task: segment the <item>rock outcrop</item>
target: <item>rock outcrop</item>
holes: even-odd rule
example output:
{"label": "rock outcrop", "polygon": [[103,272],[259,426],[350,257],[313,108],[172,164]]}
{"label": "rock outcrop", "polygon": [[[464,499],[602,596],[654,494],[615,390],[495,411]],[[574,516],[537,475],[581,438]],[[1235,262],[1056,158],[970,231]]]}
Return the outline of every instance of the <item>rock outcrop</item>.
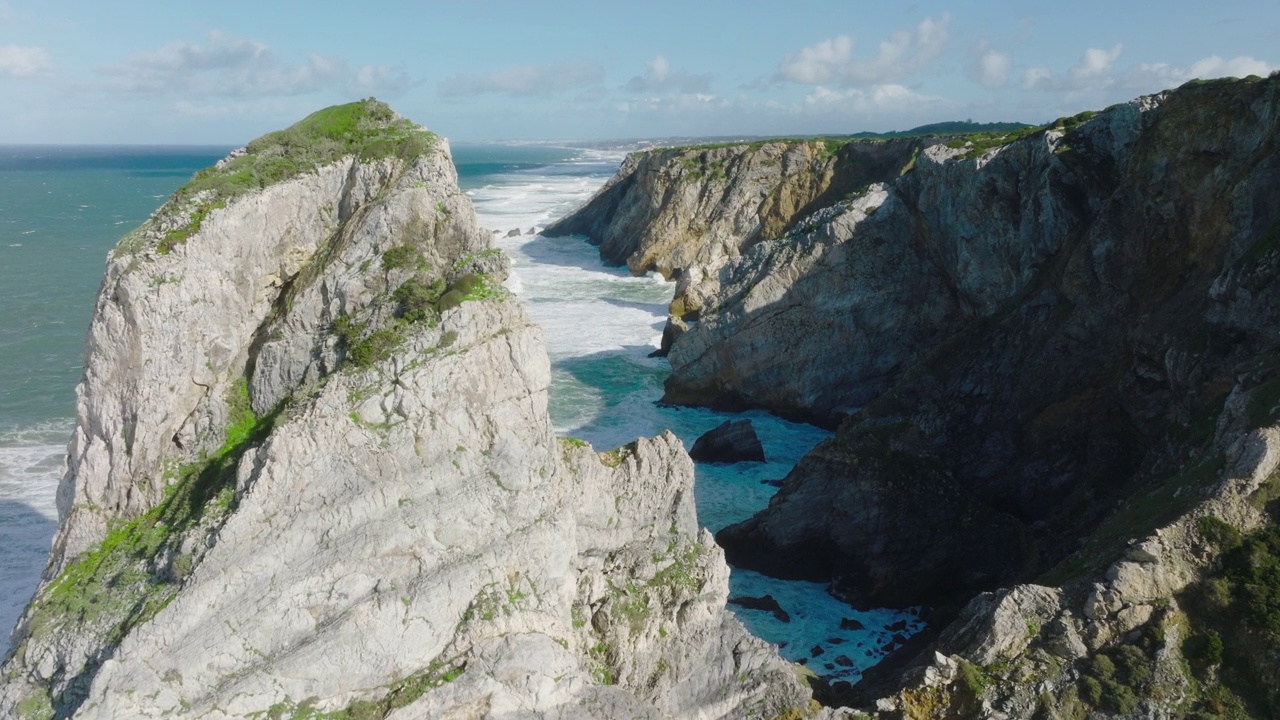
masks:
{"label": "rock outcrop", "polygon": [[617,173],[583,208],[542,230],[546,236],[581,234],[600,247],[601,257],[610,264],[627,265],[634,274],[656,271],[679,281],[671,308],[672,322],[681,323],[696,319],[704,301],[716,293],[716,271],[755,243],[778,236],[817,209],[831,205],[866,184],[896,177],[920,146],[911,140],[859,144],[829,139],[806,141],[779,141],[647,151],[629,155]]}
{"label": "rock outcrop", "polygon": [[727,421],[700,436],[695,442],[690,451],[690,456],[695,460],[715,463],[766,462],[764,449],[750,419]]}
{"label": "rock outcrop", "polygon": [[809,692],[772,647],[752,637],[725,611],[728,571],[720,551],[693,515],[692,462],[670,433],[601,454],[553,435],[546,408],[550,371],[540,331],[499,284],[506,267],[457,184],[447,144],[372,100],[322,111],[288,130],[265,137],[198,177],[112,253],[95,313],[67,473],[59,498],[62,523],[43,583],[15,633],[0,687],[0,716],[20,718],[130,718],[769,717],[808,709]]}

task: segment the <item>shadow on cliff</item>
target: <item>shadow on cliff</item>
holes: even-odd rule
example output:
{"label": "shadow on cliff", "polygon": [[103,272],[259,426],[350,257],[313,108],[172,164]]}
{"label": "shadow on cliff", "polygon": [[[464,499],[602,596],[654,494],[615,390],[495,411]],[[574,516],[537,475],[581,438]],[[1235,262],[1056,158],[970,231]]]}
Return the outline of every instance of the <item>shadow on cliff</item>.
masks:
{"label": "shadow on cliff", "polygon": [[57,527],[56,521],[49,519],[27,503],[8,499],[0,499],[0,546],[5,550],[0,555],[0,655],[7,653],[11,631],[36,588],[46,563],[51,542]]}

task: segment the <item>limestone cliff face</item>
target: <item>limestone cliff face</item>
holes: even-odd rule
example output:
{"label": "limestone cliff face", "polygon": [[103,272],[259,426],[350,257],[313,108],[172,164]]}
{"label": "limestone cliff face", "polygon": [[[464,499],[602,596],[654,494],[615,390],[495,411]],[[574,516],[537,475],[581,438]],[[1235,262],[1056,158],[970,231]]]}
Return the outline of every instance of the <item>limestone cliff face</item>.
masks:
{"label": "limestone cliff face", "polygon": [[[1049,130],[972,160],[954,158],[961,150],[934,145],[891,187],[870,219],[856,205],[813,231],[762,245],[727,272],[725,302],[674,345],[669,398],[705,397],[724,385],[761,405],[782,394],[791,400],[788,410],[851,414],[839,433],[801,462],[767,511],[721,535],[731,560],[773,568],[821,544],[836,583],[863,599],[937,602],[1045,571],[1074,549],[1115,503],[1149,480],[1176,476],[1184,462],[1169,457],[1188,450],[1180,436],[1200,418],[1215,418],[1233,385],[1248,392],[1259,380],[1239,380],[1240,369],[1269,357],[1275,346],[1271,256],[1280,210],[1264,199],[1280,191],[1280,157],[1273,148],[1280,122],[1280,80],[1197,85],[1113,108],[1066,133]],[[811,353],[795,364],[780,347],[796,348],[798,327],[822,339],[800,345]],[[850,514],[813,516],[813,501],[835,497]],[[900,476],[912,483],[913,501],[905,506],[893,486]],[[897,578],[909,556],[936,560],[914,565],[911,579]],[[808,272],[788,257],[821,257]],[[909,531],[925,519],[937,538]],[[885,522],[904,531],[879,541]],[[969,541],[939,544],[945,536]]]}
{"label": "limestone cliff face", "polygon": [[670,434],[602,454],[555,438],[546,410],[549,366],[539,330],[500,286],[506,259],[490,249],[456,180],[445,141],[390,120],[383,105],[335,108],[286,132],[329,146],[330,158],[248,192],[224,184],[236,172],[266,173],[278,144],[269,136],[195,181],[167,206],[112,254],[95,314],[61,505],[63,520],[45,580],[16,632],[0,686],[0,716],[24,718],[129,718],[756,717],[807,707],[808,693],[772,647],[752,637],[724,610],[728,572],[721,553],[693,516],[692,462]]}
{"label": "limestone cliff face", "polygon": [[546,235],[581,234],[600,247],[601,256],[607,263],[627,265],[634,274],[657,270],[666,277],[681,279],[672,311],[677,318],[696,318],[703,299],[716,289],[702,286],[703,280],[757,242],[775,238],[815,210],[830,205],[866,184],[897,176],[919,146],[913,140],[870,144],[814,140],[657,150],[629,155],[613,178],[583,208],[543,230]]}
{"label": "limestone cliff face", "polygon": [[868,674],[863,687],[844,697],[894,717],[1248,717],[1276,712],[1276,647],[1261,642],[1278,631],[1252,615],[1235,630],[1216,620],[1275,607],[1256,595],[1270,583],[1247,574],[1272,562],[1269,535],[1238,536],[1274,530],[1277,401],[1280,241],[1280,77],[1196,83],[1012,137],[928,142],[907,172],[869,185],[743,250],[698,285],[706,289],[695,321],[671,344],[667,401],[734,408],[761,407],[840,428],[796,466],[767,510],[717,536],[731,561],[778,575],[829,581],[855,603],[932,604],[935,627],[946,626],[903,675],[901,663]]}

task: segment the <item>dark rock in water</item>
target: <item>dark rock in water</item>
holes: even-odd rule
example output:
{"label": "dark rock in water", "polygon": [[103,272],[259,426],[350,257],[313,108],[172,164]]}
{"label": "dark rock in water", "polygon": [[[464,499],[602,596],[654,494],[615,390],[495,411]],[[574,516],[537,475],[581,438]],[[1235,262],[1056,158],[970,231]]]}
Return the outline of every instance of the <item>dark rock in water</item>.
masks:
{"label": "dark rock in water", "polygon": [[856,631],[865,629],[865,625],[856,619],[850,618],[843,618],[840,622],[840,628],[843,630],[849,630]]}
{"label": "dark rock in water", "polygon": [[841,656],[836,657],[834,662],[838,665],[845,667],[852,667],[854,664],[851,658],[842,654]]}
{"label": "dark rock in water", "polygon": [[761,484],[769,485],[771,486],[780,488],[783,483],[783,479],[767,479],[761,481]]}
{"label": "dark rock in water", "polygon": [[901,633],[893,635],[892,641],[894,644],[901,645],[905,644],[907,641],[907,637]]}
{"label": "dark rock in water", "polygon": [[827,644],[838,645],[842,644],[847,641],[843,638],[835,637],[826,639]]}
{"label": "dark rock in water", "polygon": [[771,595],[766,595],[762,597],[755,597],[745,596],[728,599],[728,603],[749,609],[760,610],[769,612],[781,622],[790,622],[790,616]]}
{"label": "dark rock in water", "polygon": [[725,421],[726,422],[698,438],[690,452],[690,457],[697,461],[721,463],[750,462],[765,462],[765,457],[763,448],[750,420]]}
{"label": "dark rock in water", "polygon": [[824,654],[825,650],[821,646],[815,645],[811,650],[811,655],[814,657],[818,657]]}
{"label": "dark rock in water", "polygon": [[802,658],[795,662],[797,662],[797,664],[802,665],[807,665],[808,661],[808,658]]}
{"label": "dark rock in water", "polygon": [[904,620],[900,620],[886,627],[886,630],[890,632],[900,632],[906,630],[907,626],[907,622]]}
{"label": "dark rock in water", "polygon": [[505,236],[509,238],[513,237],[517,237],[521,235],[521,231],[517,228],[516,228],[509,231]]}
{"label": "dark rock in water", "polygon": [[536,229],[535,227],[531,227],[524,233],[527,235],[532,235],[536,234]]}
{"label": "dark rock in water", "polygon": [[664,328],[659,350],[650,354],[650,357],[666,357],[675,341],[685,333],[688,329],[687,323],[683,320],[675,316],[668,316],[666,324]]}

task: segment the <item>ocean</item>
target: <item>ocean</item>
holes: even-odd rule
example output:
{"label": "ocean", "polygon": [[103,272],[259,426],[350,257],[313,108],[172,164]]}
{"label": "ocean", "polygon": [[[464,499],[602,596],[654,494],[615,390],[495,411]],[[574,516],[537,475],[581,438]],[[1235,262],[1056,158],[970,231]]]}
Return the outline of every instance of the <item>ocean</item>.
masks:
{"label": "ocean", "polygon": [[[798,459],[829,433],[811,426],[787,422],[760,411],[736,415],[656,405],[669,367],[665,359],[648,358],[659,342],[674,287],[657,276],[640,277],[602,265],[595,248],[578,238],[548,238],[532,233],[584,203],[614,173],[624,153],[543,145],[454,144],[461,188],[471,197],[482,225],[495,232],[495,243],[513,257],[513,272],[506,283],[545,331],[553,369],[550,413],[558,434],[583,438],[602,451],[671,428],[690,448],[696,437],[731,417],[751,417],[765,447],[768,463],[697,466],[696,500],[701,524],[715,531],[764,507],[776,489],[766,481],[783,478]],[[228,147],[158,148],[0,147],[0,636],[12,627],[38,581],[57,522],[54,495],[74,414],[74,391],[82,366],[82,344],[108,250],[196,171],[227,154]],[[783,655],[831,678],[852,681],[883,655],[897,633],[907,635],[921,627],[913,611],[857,611],[829,596],[823,584],[781,581],[737,569],[731,574],[731,596],[773,596],[792,618],[786,623],[763,611],[730,606],[753,633],[782,646]],[[843,619],[856,619],[864,629],[841,629]]]}

